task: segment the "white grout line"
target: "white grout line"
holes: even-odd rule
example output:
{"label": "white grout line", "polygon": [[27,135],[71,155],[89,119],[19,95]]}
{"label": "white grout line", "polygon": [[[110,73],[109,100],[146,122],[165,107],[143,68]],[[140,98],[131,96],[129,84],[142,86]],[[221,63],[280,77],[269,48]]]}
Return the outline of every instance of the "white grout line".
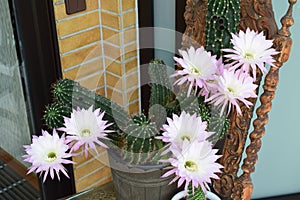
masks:
{"label": "white grout line", "polygon": [[101,41],[98,41],[91,43],[77,48],[64,53],[59,54],[62,56],[60,57],[65,56],[78,51],[84,49],[98,44],[98,46]]}
{"label": "white grout line", "polygon": [[[102,151],[104,152],[99,153],[97,156],[93,157],[86,161],[80,164],[75,166],[75,168],[76,170],[84,166],[89,163],[93,162],[93,161],[97,160],[97,158],[106,154],[106,151]],[[84,155],[84,151],[82,155],[83,157]],[[96,161],[99,162],[101,161]]]}
{"label": "white grout line", "polygon": [[90,78],[95,76],[100,75],[100,76],[104,74],[104,71],[102,70],[97,72],[96,72],[83,77],[83,78],[76,80],[77,82],[81,82],[86,80]]}
{"label": "white grout line", "polygon": [[[122,32],[122,30],[117,29],[106,25],[102,25],[102,27],[103,27],[116,32]],[[123,29],[124,31],[134,28],[136,28],[136,25],[131,25]]]}
{"label": "white grout line", "polygon": [[87,190],[94,187],[94,186],[107,179],[110,179],[111,177],[111,175],[103,177],[102,178],[96,181],[92,184],[84,188],[83,190]]}
{"label": "white grout line", "polygon": [[99,25],[94,25],[96,26],[92,26],[82,30],[76,31],[78,32],[73,32],[69,34],[62,36],[59,37],[60,40],[62,40],[73,36],[76,35],[86,32],[87,32],[94,29],[99,28]]}
{"label": "white grout line", "polygon": [[120,16],[131,12],[135,11],[134,7],[133,9],[125,10],[127,11],[122,11],[122,2],[121,1],[123,0],[120,0],[119,4],[120,2],[120,12],[118,13],[104,9],[101,9],[103,13],[104,12],[115,16]]}
{"label": "white grout line", "polygon": [[90,14],[95,13],[93,12],[98,12],[97,8],[96,10],[86,11],[81,12],[76,14],[77,15],[72,15],[72,16],[57,20],[55,21],[59,23],[65,21],[73,19],[84,16]]}
{"label": "white grout line", "polygon": [[104,165],[100,167],[99,167],[96,169],[86,174],[78,179],[77,180],[77,181],[81,181],[82,180],[90,175],[91,175],[101,170],[106,167],[108,166]]}
{"label": "white grout line", "polygon": [[116,59],[114,59],[108,56],[104,55],[104,58],[110,60],[108,61],[112,61],[109,63],[115,62],[119,64],[126,64],[126,63],[131,61],[138,58],[136,57],[138,56],[135,56],[128,58],[123,61],[120,61]]}
{"label": "white grout line", "polygon": [[83,62],[79,64],[69,67],[68,68],[63,70],[63,73],[67,72],[74,69],[86,64],[93,62],[97,60],[99,60],[104,57],[100,56],[99,56],[94,58],[93,58],[89,60]]}
{"label": "white grout line", "polygon": [[59,5],[64,4],[64,0],[60,0],[62,1],[55,2],[54,5]]}
{"label": "white grout line", "polygon": [[99,17],[100,29],[100,33],[102,53],[103,59],[102,59],[104,78],[104,96],[107,97],[107,91],[106,87],[107,83],[106,85],[107,80],[106,75],[106,65],[104,57],[105,53],[104,45],[103,40],[103,28],[102,19],[101,4],[101,0],[98,0],[98,7]]}

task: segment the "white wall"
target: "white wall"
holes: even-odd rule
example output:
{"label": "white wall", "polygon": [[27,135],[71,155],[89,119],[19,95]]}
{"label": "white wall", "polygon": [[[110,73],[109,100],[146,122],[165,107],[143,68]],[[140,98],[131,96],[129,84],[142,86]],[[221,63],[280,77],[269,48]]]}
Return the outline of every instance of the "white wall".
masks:
{"label": "white wall", "polygon": [[173,0],[154,0],[154,27],[156,27],[154,32],[155,58],[163,59],[165,63],[169,66],[174,66],[174,62],[173,59],[174,53],[178,51],[175,48],[175,1]]}
{"label": "white wall", "polygon": [[[289,61],[282,66],[280,73],[280,80],[276,95],[273,103],[273,107],[270,113],[270,119],[266,128],[266,132],[263,138],[262,148],[259,154],[258,162],[256,166],[256,170],[252,176],[254,187],[253,198],[264,197],[292,193],[300,193],[300,130],[298,126],[300,125],[300,51],[300,1],[295,6],[294,13],[295,25],[291,28],[293,43],[293,49]],[[278,1],[273,1],[276,17],[279,27],[281,27],[279,20],[287,10],[288,0],[276,0]]]}

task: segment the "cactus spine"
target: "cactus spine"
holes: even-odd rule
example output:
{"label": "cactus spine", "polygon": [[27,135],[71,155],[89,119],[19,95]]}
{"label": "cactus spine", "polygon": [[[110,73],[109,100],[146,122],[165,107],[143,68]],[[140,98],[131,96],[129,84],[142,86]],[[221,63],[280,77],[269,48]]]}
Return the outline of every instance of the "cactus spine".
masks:
{"label": "cactus spine", "polygon": [[238,30],[238,26],[240,19],[240,0],[209,0],[207,5],[206,26],[205,32],[206,36],[206,50],[212,51],[213,54],[219,57],[223,54],[220,49],[224,48],[228,48],[232,45],[230,43],[231,33],[236,33]]}
{"label": "cactus spine", "polygon": [[67,106],[74,108],[78,107],[87,109],[92,105],[94,105],[94,108],[99,108],[103,111],[105,111],[104,119],[110,122],[115,124],[111,127],[117,130],[121,131],[126,128],[128,121],[129,123],[130,118],[129,114],[119,105],[104,97],[96,94],[81,86],[77,83],[68,79],[64,79],[57,82],[53,87],[53,95],[55,100]]}
{"label": "cactus spine", "polygon": [[57,104],[52,104],[48,106],[46,106],[45,114],[44,114],[43,118],[47,126],[52,129],[55,128],[62,127],[63,125],[63,121],[64,121],[63,117],[70,117],[71,109],[71,108],[62,104],[56,103]]}

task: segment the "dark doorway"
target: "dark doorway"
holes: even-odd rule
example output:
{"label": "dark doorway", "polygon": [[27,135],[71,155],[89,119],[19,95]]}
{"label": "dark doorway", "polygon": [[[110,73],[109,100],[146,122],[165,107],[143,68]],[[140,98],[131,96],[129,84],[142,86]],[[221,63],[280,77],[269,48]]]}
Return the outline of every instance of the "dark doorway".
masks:
{"label": "dark doorway", "polygon": [[[15,0],[9,1],[12,22],[14,29],[14,37],[16,41],[18,58],[22,79],[23,89],[29,117],[30,131],[32,135],[41,135],[41,129],[45,129],[42,119],[44,109],[46,105],[50,103],[51,99],[50,88],[52,83],[61,78],[61,72],[58,46],[53,7],[53,0],[47,0],[42,1],[34,0],[27,0],[25,1]],[[47,181],[44,183],[40,182],[43,199],[55,199],[75,193],[75,187],[73,175],[72,166],[67,166],[71,179],[63,178],[59,181]]]}

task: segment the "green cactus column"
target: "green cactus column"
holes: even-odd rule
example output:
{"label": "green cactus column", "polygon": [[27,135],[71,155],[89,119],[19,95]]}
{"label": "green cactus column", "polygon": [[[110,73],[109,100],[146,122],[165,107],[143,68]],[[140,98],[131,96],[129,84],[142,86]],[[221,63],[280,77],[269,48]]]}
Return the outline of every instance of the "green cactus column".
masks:
{"label": "green cactus column", "polygon": [[223,54],[219,49],[231,47],[230,41],[231,35],[229,34],[238,32],[238,27],[240,19],[240,0],[209,0],[207,5],[206,26],[205,34],[206,36],[206,49],[210,51],[215,55],[219,57]]}

